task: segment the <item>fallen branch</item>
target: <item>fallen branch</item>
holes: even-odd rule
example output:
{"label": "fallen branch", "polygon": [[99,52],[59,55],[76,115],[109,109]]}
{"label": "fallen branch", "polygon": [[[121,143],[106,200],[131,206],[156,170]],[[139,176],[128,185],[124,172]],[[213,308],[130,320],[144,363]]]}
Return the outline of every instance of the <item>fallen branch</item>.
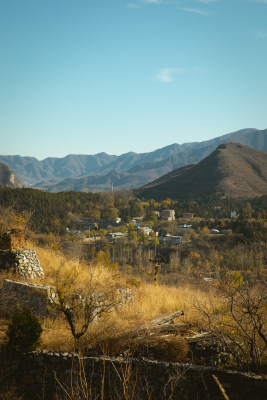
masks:
{"label": "fallen branch", "polygon": [[149,322],[151,323],[159,325],[166,325],[164,324],[174,323],[174,321],[175,319],[184,315],[184,311],[183,310],[179,310],[169,314],[168,314],[158,318],[151,321]]}

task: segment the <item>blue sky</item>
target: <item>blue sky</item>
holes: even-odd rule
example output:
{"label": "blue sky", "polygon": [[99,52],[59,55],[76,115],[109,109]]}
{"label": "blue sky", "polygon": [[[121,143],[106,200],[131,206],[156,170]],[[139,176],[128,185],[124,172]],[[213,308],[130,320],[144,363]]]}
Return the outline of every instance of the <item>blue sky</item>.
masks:
{"label": "blue sky", "polygon": [[103,151],[112,154],[121,154],[129,151],[146,152],[171,144],[205,140],[245,128],[266,129],[267,122],[267,0],[0,0],[0,116],[1,154],[9,155],[20,154],[42,159],[49,156],[62,157],[68,154],[95,154]]}

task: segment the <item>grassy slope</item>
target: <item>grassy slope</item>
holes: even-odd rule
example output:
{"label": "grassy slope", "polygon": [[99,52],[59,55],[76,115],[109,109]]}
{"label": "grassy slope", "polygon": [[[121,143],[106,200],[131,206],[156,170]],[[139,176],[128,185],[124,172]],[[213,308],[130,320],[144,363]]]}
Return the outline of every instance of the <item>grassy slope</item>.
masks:
{"label": "grassy slope", "polygon": [[[130,283],[133,279],[129,276],[124,275],[101,265],[95,266],[91,266],[87,263],[75,260],[68,259],[61,254],[48,248],[44,248],[28,243],[28,247],[35,248],[46,277],[44,280],[39,278],[33,282],[49,285],[53,285],[67,276],[72,278],[71,290],[76,293],[85,293],[88,287],[88,282],[92,281],[92,271],[96,283],[96,287],[104,288],[108,285],[114,284],[123,287],[129,286],[133,289],[135,299],[134,303],[129,303],[103,316],[100,321],[91,325],[87,333],[82,340],[83,347],[87,348],[114,337],[127,329],[137,327],[146,324],[153,319],[159,316],[183,309],[185,312],[185,316],[181,318],[181,322],[186,321],[197,322],[199,316],[193,306],[196,301],[201,302],[205,301],[205,294],[203,298],[203,292],[189,286],[181,287],[177,287],[161,286],[155,287],[153,283],[153,275],[150,275],[151,279],[151,283],[143,282],[137,282],[141,285],[138,288]],[[58,350],[73,350],[73,342],[69,327],[64,318],[60,316],[54,320],[47,318],[42,321],[43,328],[42,339],[42,348]],[[1,274],[1,282],[5,278],[11,278],[18,281],[23,279],[5,274]],[[0,342],[4,337],[4,326],[0,335]]]}
{"label": "grassy slope", "polygon": [[[175,287],[161,286],[155,287],[153,283],[153,277],[151,274],[151,283],[141,283],[138,288],[132,286],[134,293],[135,301],[120,308],[101,318],[100,322],[92,324],[92,325],[83,339],[84,346],[101,341],[106,337],[114,336],[120,333],[124,330],[145,324],[149,321],[161,315],[173,312],[180,309],[185,309],[185,315],[184,320],[196,321],[198,317],[192,305],[196,300],[203,301],[203,293],[188,286],[184,287]],[[73,346],[72,339],[68,327],[63,319],[59,319],[54,321],[48,320],[44,322],[44,330],[42,338],[42,344],[44,348],[71,350]],[[55,273],[59,267],[65,273],[71,269],[77,267],[77,261],[73,260],[67,260],[62,256],[45,249],[36,247],[37,254],[47,278],[46,282],[53,284]],[[100,266],[94,266],[94,270],[97,276],[104,285],[112,280],[116,279],[121,286],[129,286],[130,277],[124,276],[114,271],[109,271],[106,267]],[[80,274],[74,286],[74,291],[80,291],[83,284],[86,288],[86,275],[89,270],[88,264],[79,262]]]}

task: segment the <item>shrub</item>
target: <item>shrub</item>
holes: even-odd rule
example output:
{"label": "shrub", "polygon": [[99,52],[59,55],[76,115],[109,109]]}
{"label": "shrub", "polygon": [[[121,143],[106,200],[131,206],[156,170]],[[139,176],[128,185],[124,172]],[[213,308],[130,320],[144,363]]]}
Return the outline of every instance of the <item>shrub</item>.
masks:
{"label": "shrub", "polygon": [[4,347],[9,350],[17,351],[21,351],[25,352],[35,350],[39,346],[40,342],[40,336],[42,332],[42,328],[40,323],[38,319],[28,308],[24,307],[25,308],[18,308],[11,314],[6,335],[8,341]]}

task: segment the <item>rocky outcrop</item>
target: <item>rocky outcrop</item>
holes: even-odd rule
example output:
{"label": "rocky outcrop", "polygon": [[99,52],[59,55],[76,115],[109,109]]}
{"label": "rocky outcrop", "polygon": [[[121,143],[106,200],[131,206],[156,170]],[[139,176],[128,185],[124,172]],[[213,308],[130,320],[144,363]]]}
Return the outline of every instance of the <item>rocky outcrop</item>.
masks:
{"label": "rocky outcrop", "polygon": [[6,186],[14,188],[20,188],[24,187],[24,185],[14,174],[7,165],[1,162],[0,163],[0,185]]}

